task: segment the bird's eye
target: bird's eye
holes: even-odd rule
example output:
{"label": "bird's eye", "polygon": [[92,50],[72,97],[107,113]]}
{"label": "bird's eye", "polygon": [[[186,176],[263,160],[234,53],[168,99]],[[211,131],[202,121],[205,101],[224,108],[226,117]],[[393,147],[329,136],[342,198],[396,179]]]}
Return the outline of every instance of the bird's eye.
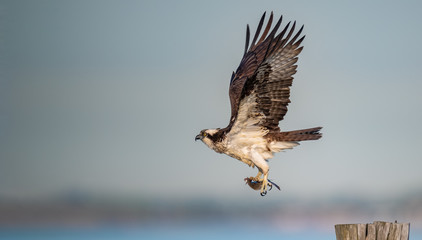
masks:
{"label": "bird's eye", "polygon": [[208,135],[206,134],[208,133],[204,132],[201,134],[205,137]]}

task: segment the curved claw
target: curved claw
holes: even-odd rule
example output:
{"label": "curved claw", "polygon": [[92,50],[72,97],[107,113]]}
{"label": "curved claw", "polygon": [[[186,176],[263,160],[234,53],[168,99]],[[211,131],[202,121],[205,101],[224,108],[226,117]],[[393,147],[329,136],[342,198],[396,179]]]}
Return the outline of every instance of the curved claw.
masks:
{"label": "curved claw", "polygon": [[279,186],[270,180],[268,180],[269,184],[270,182],[272,186],[273,185],[279,190],[281,190]]}
{"label": "curved claw", "polygon": [[268,191],[270,191],[272,188],[272,184],[269,183],[268,185],[269,187]]}
{"label": "curved claw", "polygon": [[265,196],[267,193],[267,191],[262,192],[260,194],[261,196]]}

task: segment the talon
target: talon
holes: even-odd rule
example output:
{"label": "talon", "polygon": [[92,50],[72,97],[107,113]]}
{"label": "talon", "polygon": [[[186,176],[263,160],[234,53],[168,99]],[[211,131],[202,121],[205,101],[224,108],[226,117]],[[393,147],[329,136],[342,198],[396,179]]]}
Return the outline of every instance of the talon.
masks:
{"label": "talon", "polygon": [[272,186],[273,185],[279,190],[281,190],[279,186],[270,180],[268,180],[269,184],[270,182]]}
{"label": "talon", "polygon": [[270,183],[268,183],[269,188],[268,190],[269,192],[272,188],[272,184]]}
{"label": "talon", "polygon": [[265,196],[267,193],[267,191],[262,192],[260,194],[261,196]]}

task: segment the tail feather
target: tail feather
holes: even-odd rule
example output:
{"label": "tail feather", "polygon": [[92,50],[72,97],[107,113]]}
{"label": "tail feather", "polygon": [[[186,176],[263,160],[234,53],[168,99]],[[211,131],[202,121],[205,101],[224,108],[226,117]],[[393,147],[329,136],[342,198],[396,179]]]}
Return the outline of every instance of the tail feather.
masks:
{"label": "tail feather", "polygon": [[322,137],[322,133],[318,132],[323,128],[321,127],[314,127],[316,128],[305,129],[292,131],[273,133],[269,133],[268,136],[271,140],[282,141],[298,141],[315,140],[319,139]]}

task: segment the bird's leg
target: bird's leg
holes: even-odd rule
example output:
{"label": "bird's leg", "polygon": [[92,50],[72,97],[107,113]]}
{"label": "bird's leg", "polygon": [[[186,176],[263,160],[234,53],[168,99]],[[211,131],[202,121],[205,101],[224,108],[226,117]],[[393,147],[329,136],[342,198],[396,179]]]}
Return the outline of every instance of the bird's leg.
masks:
{"label": "bird's leg", "polygon": [[[260,152],[256,150],[256,146],[255,145],[251,147],[251,161],[256,165],[259,170],[258,174],[256,177],[260,183],[261,184],[261,196],[265,196],[267,192],[268,186],[268,175],[269,167],[266,161],[260,153]],[[260,178],[261,175],[264,175],[264,178]]]}
{"label": "bird's leg", "polygon": [[264,175],[264,177],[262,181],[261,191],[260,195],[261,193],[261,196],[265,196],[267,194],[268,186],[269,186],[273,187],[272,186],[268,181],[268,170]]}

